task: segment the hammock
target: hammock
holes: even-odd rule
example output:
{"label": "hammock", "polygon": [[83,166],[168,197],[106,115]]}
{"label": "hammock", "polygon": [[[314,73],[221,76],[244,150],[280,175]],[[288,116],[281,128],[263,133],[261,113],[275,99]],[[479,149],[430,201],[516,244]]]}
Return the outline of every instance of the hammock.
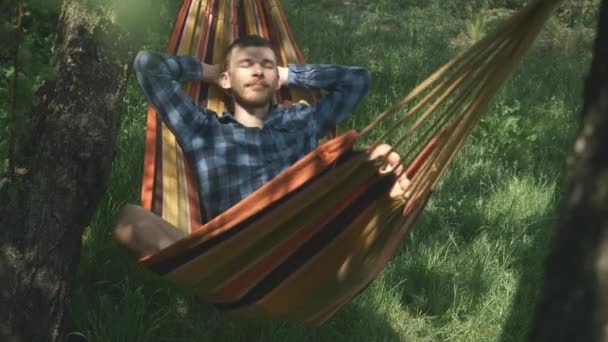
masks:
{"label": "hammock", "polygon": [[[187,236],[156,254],[142,258],[139,263],[202,299],[239,316],[257,318],[278,318],[313,325],[323,324],[342,306],[366,288],[387,263],[421,212],[434,188],[490,101],[529,48],[559,1],[543,0],[531,2],[491,34],[445,65],[360,132],[350,131],[325,143],[245,199],[209,222],[202,222],[201,208],[192,172],[173,135],[152,109],[148,110],[148,124],[141,205],[186,232]],[[168,52],[180,55],[196,55],[207,63],[216,64],[221,62],[223,51],[234,38],[245,34],[258,34],[274,42],[280,64],[304,62],[290,32],[279,0],[184,0],[168,45]],[[397,176],[377,172],[386,159],[368,160],[367,151],[388,138],[395,138],[394,148],[407,148],[401,159],[412,183],[406,197],[390,198],[388,194]],[[201,83],[192,83],[185,88],[194,101],[219,113],[224,111],[224,98],[219,90]],[[368,135],[382,121],[395,116],[400,119],[367,149],[358,151],[353,146]],[[318,94],[292,89],[277,94],[277,102],[314,101]]]}

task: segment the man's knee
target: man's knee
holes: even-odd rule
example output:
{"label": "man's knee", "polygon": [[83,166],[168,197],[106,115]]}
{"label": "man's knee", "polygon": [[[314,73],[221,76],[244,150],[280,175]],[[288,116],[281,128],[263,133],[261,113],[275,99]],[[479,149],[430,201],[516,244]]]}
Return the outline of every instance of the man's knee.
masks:
{"label": "man's knee", "polygon": [[170,245],[186,235],[185,231],[173,226],[147,210],[139,206],[133,205],[127,205],[122,208],[117,217],[117,222],[114,229],[114,236],[117,241],[124,246],[134,250],[141,255],[146,254],[152,254]]}
{"label": "man's knee", "polygon": [[138,221],[138,217],[141,216],[140,211],[145,209],[134,205],[127,204],[119,211],[113,233],[115,239],[120,242],[124,244],[128,243],[132,240],[135,233],[136,227]]}

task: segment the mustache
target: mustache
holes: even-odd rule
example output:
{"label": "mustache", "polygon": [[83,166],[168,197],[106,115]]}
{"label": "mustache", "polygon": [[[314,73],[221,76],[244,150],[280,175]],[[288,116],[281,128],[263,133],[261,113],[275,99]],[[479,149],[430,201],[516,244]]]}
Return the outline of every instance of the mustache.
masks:
{"label": "mustache", "polygon": [[245,83],[245,86],[248,87],[254,85],[263,85],[265,87],[269,87],[270,85],[266,82],[261,81],[259,80],[255,80],[257,81],[253,81]]}

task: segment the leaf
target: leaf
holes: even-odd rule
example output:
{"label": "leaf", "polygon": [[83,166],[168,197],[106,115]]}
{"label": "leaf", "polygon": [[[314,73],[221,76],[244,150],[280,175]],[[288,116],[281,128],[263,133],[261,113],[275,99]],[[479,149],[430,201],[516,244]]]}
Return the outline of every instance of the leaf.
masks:
{"label": "leaf", "polygon": [[4,77],[8,79],[12,79],[15,70],[13,66],[10,66],[5,70]]}

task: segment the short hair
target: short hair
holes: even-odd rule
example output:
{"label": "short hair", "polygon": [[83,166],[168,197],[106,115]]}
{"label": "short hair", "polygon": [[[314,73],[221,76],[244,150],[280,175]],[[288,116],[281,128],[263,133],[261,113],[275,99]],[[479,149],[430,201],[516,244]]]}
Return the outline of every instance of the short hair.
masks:
{"label": "short hair", "polygon": [[223,70],[227,70],[229,64],[232,51],[236,48],[259,47],[264,47],[269,48],[274,51],[272,43],[266,39],[258,35],[247,35],[237,39],[230,44],[226,50],[224,60],[222,67]]}

